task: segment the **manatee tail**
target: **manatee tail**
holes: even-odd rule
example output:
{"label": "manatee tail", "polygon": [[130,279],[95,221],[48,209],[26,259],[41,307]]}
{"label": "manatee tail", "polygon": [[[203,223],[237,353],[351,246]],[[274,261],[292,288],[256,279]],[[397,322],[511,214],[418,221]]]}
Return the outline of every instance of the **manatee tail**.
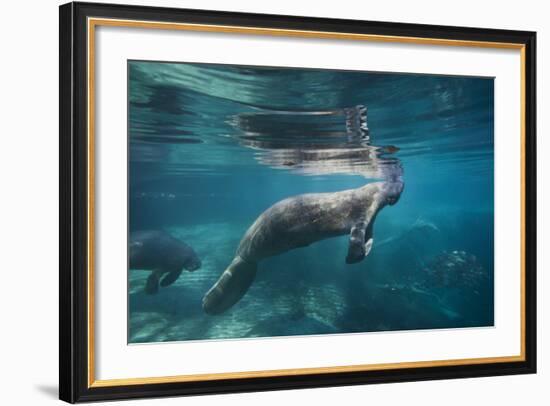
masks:
{"label": "manatee tail", "polygon": [[206,313],[214,315],[222,313],[239,301],[247,291],[251,285],[255,277],[257,269],[257,263],[243,261],[238,255],[223,273],[217,281],[204,296],[202,302],[203,309]]}

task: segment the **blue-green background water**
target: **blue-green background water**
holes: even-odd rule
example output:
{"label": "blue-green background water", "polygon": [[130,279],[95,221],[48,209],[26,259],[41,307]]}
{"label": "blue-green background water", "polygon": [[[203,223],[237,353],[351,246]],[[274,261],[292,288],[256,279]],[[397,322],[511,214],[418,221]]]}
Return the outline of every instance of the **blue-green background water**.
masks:
{"label": "blue-green background water", "polygon": [[[201,270],[183,273],[173,285],[161,289],[157,295],[146,295],[143,290],[149,271],[129,270],[129,343],[442,328],[493,326],[493,79],[444,76],[219,65],[129,61],[129,231],[163,229],[193,247],[202,260]],[[223,315],[209,316],[202,311],[200,299],[230,263],[242,236],[260,213],[283,198],[310,192],[329,192],[353,188],[397,174],[402,176],[406,186],[398,204],[384,208],[375,220],[373,249],[367,258],[358,264],[345,265],[348,236],[329,239],[260,262],[257,278],[245,297]],[[344,153],[344,157],[314,155],[315,151]]]}

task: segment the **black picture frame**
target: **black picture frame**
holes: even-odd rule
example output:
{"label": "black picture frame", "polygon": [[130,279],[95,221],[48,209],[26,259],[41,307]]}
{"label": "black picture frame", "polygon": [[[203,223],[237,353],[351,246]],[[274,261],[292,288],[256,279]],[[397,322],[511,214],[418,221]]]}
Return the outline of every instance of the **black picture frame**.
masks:
{"label": "black picture frame", "polygon": [[[441,379],[536,373],[536,83],[536,32],[349,20],[254,14],[75,2],[60,6],[60,33],[59,37],[60,61],[60,102],[59,111],[60,133],[60,216],[59,333],[60,337],[59,348],[60,355],[59,398],[68,402],[75,402],[186,395],[242,392]],[[88,121],[87,92],[87,21],[89,17],[131,20],[202,24],[338,33],[345,33],[400,37],[516,44],[522,47],[524,54],[524,217],[525,238],[524,243],[524,359],[512,362],[479,363],[360,371],[262,377],[254,377],[183,382],[167,382],[94,387],[89,381],[88,320],[89,287],[87,275],[88,259],[88,207],[90,200],[87,184],[88,147],[87,132]]]}

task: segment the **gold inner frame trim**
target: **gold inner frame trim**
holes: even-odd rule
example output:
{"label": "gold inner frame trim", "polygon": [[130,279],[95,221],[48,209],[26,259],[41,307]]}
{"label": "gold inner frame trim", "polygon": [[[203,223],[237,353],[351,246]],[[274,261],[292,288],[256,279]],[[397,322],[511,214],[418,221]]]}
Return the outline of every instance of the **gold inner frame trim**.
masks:
{"label": "gold inner frame trim", "polygon": [[[521,362],[526,360],[525,335],[525,158],[526,107],[525,84],[525,66],[526,62],[525,45],[514,43],[461,40],[333,32],[252,27],[202,24],[176,23],[100,18],[89,18],[87,24],[87,48],[88,112],[88,270],[87,276],[88,294],[88,388],[136,385],[252,378],[289,376],[398,369],[399,368],[417,368],[515,362]],[[235,34],[363,41],[439,46],[453,46],[520,50],[520,80],[521,86],[520,117],[521,213],[521,235],[520,304],[520,354],[511,356],[389,363],[305,368],[199,374],[154,377],[95,380],[95,279],[94,275],[95,211],[95,77],[95,30],[96,26],[123,27],[204,32],[231,33]]]}

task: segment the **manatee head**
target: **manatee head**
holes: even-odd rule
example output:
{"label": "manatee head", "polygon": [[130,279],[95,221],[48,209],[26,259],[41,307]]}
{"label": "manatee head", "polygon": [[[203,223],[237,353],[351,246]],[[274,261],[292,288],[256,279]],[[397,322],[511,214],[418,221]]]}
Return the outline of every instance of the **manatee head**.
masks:
{"label": "manatee head", "polygon": [[404,188],[404,182],[400,179],[396,179],[384,183],[383,188],[384,196],[386,200],[387,204],[392,205],[396,204],[398,201]]}

